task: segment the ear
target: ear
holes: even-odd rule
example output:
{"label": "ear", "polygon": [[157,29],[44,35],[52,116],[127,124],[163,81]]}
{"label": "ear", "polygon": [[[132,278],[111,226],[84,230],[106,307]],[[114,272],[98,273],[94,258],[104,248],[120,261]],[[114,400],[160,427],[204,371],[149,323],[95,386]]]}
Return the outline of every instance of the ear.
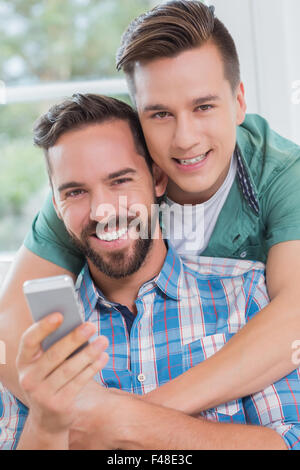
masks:
{"label": "ear", "polygon": [[240,82],[236,92],[236,105],[237,109],[236,118],[236,124],[239,125],[243,123],[244,121],[247,107],[245,99],[245,95],[244,86],[243,82]]}
{"label": "ear", "polygon": [[52,197],[52,202],[56,213],[58,218],[61,220],[63,220],[57,204],[55,198],[53,194]]}
{"label": "ear", "polygon": [[168,177],[164,171],[157,165],[153,161],[152,165],[153,179],[155,190],[156,197],[160,197],[164,195],[165,193],[168,181]]}

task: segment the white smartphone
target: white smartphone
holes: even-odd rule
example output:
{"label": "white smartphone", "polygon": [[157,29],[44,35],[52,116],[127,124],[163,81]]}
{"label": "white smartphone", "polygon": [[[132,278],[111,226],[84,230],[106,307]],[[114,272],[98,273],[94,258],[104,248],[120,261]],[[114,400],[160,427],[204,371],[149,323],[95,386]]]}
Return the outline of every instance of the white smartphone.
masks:
{"label": "white smartphone", "polygon": [[[63,322],[59,328],[43,340],[42,347],[45,351],[56,342],[66,335],[83,322],[83,317],[77,299],[73,281],[71,277],[67,275],[62,275],[31,280],[26,281],[23,285],[23,290],[34,321],[36,322],[48,315],[55,312],[60,312],[64,318]],[[88,344],[88,341],[71,354],[76,353]]]}

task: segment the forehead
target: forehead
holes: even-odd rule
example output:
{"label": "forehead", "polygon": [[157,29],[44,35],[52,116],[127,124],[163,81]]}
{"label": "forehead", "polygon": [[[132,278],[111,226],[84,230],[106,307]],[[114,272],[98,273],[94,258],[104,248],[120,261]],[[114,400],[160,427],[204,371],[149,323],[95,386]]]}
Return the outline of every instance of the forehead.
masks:
{"label": "forehead", "polygon": [[139,108],[146,106],[155,102],[164,102],[168,99],[178,99],[183,98],[192,100],[198,97],[194,95],[205,96],[211,94],[220,94],[223,88],[228,88],[229,84],[224,76],[224,67],[222,58],[220,53],[216,46],[212,43],[206,43],[205,45],[188,50],[170,58],[164,57],[146,63],[140,62],[136,62],[134,73],[134,79],[136,94],[136,100]]}
{"label": "forehead", "polygon": [[82,128],[68,132],[60,137],[54,146],[50,148],[48,152],[52,173],[53,180],[56,182],[74,175],[81,178],[93,176],[104,177],[113,172],[118,171],[126,166],[134,169],[138,171],[142,171],[146,164],[145,160],[142,156],[138,154],[129,124],[125,121],[117,120],[103,123],[88,125]]}

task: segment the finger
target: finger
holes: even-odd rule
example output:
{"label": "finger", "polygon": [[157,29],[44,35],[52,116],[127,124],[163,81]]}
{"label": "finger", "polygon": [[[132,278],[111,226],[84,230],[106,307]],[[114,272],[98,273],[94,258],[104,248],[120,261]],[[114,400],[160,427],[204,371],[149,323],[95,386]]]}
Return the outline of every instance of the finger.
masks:
{"label": "finger", "polygon": [[104,351],[101,355],[101,357],[89,365],[57,392],[56,396],[58,400],[59,398],[67,400],[69,402],[75,399],[79,393],[95,375],[98,372],[104,368],[108,361],[110,356]]}
{"label": "finger", "polygon": [[55,393],[63,387],[86,368],[95,361],[102,358],[101,357],[108,345],[107,337],[101,336],[87,346],[81,351],[71,358],[63,362],[54,372],[49,375],[45,381],[45,385],[50,392]]}
{"label": "finger", "polygon": [[39,321],[30,326],[24,333],[21,339],[17,361],[17,363],[25,364],[30,363],[36,359],[42,352],[41,343],[46,337],[57,329],[61,324],[63,320],[62,314],[58,313],[53,313]]}
{"label": "finger", "polygon": [[94,324],[87,322],[76,328],[64,337],[51,346],[48,350],[44,352],[35,364],[35,378],[38,382],[44,379],[65,361],[70,355],[72,353],[86,342],[95,332],[96,328]]}

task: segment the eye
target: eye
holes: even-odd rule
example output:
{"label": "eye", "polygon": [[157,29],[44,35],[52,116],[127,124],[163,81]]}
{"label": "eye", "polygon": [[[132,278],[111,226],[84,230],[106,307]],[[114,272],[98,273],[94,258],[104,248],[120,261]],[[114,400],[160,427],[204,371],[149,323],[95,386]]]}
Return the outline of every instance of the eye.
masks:
{"label": "eye", "polygon": [[196,109],[196,110],[207,111],[213,108],[213,105],[206,104],[204,105],[198,106]]}
{"label": "eye", "polygon": [[69,191],[65,194],[66,198],[75,198],[85,193],[86,191],[82,189],[77,189]]}
{"label": "eye", "polygon": [[160,111],[162,112],[158,112],[152,115],[151,114],[151,118],[156,119],[163,119],[171,115],[169,114],[171,113],[164,111]]}
{"label": "eye", "polygon": [[120,178],[118,179],[113,181],[112,184],[113,185],[119,185],[132,181],[132,179],[130,178]]}

